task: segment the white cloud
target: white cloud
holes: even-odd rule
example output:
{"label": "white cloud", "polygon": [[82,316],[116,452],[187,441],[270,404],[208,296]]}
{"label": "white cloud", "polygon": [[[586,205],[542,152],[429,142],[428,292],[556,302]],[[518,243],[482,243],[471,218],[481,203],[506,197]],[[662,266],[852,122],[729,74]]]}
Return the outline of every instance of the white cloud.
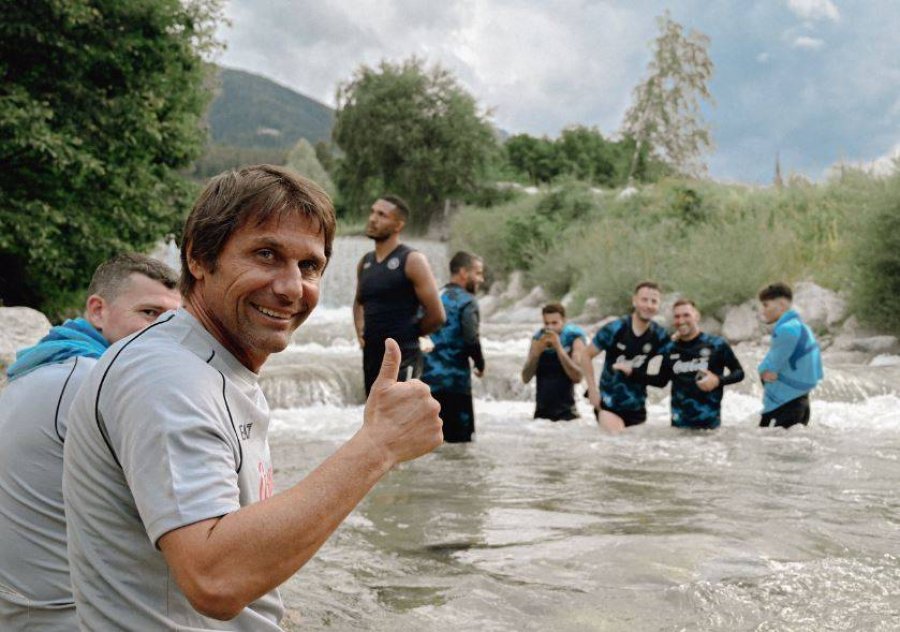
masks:
{"label": "white cloud", "polygon": [[826,178],[838,176],[843,168],[859,169],[875,176],[884,177],[889,176],[897,172],[900,167],[900,143],[897,143],[894,147],[885,154],[871,161],[841,161],[827,168],[825,174]]}
{"label": "white cloud", "polygon": [[767,52],[761,52],[763,53],[759,53],[756,57],[756,60],[760,63],[767,63],[770,59],[770,54]]}
{"label": "white cloud", "polygon": [[806,36],[799,36],[794,41],[792,45],[795,48],[801,48],[813,50],[820,49],[824,44],[823,40]]}
{"label": "white cloud", "polygon": [[837,22],[840,18],[840,14],[835,4],[830,0],[788,0],[788,5],[791,11],[800,17],[807,20],[825,19]]}

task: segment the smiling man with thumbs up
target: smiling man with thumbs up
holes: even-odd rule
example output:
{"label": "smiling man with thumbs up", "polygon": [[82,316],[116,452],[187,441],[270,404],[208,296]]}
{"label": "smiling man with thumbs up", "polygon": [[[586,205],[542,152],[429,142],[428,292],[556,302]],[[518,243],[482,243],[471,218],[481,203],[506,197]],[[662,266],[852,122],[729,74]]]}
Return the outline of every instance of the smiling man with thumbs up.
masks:
{"label": "smiling man with thumbs up", "polygon": [[77,612],[82,629],[278,630],[283,608],[277,587],[304,565],[380,478],[396,464],[426,454],[442,442],[439,406],[422,381],[397,382],[402,353],[394,340],[387,339],[381,369],[373,385],[360,430],[299,484],[276,494],[267,436],[269,412],[257,375],[270,354],[282,351],[317,304],[320,280],[331,253],[336,224],[331,201],[317,185],[282,168],[262,165],[222,174],[209,182],[185,223],[181,286],[185,307],[167,315],[140,333],[113,346],[97,365],[74,401],[65,449],[64,491],[70,539],[69,550]]}

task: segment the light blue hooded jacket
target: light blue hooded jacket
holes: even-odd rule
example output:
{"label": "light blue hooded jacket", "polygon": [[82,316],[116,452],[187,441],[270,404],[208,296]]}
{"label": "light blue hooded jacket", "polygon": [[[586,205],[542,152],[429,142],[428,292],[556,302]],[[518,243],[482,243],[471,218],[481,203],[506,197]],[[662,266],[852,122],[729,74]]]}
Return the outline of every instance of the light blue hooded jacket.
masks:
{"label": "light blue hooded jacket", "polygon": [[772,336],[771,348],[758,368],[760,374],[766,371],[778,373],[777,381],[764,383],[763,412],[767,413],[811,391],[824,376],[820,350],[812,330],[800,318],[796,310],[790,309],[781,316],[776,323]]}

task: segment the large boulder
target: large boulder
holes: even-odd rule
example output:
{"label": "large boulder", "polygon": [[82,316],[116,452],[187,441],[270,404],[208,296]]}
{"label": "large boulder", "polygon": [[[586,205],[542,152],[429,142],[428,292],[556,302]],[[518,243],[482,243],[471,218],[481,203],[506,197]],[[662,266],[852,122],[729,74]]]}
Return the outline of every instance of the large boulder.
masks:
{"label": "large boulder", "polygon": [[27,307],[0,307],[0,364],[2,368],[0,374],[5,375],[6,368],[15,360],[16,350],[33,345],[46,335],[51,327],[50,321],[40,312]]}
{"label": "large boulder", "polygon": [[757,340],[762,334],[761,324],[754,307],[755,301],[749,301],[741,305],[727,308],[722,328],[722,335],[728,340],[735,343],[744,341]]}
{"label": "large boulder", "polygon": [[847,317],[847,305],[845,300],[833,291],[821,287],[811,282],[800,282],[795,286],[794,291],[793,305],[811,328],[818,331],[828,328],[832,328],[839,324]]}
{"label": "large boulder", "polygon": [[525,307],[538,309],[548,302],[547,294],[541,286],[535,286],[530,292],[516,303],[515,308]]}

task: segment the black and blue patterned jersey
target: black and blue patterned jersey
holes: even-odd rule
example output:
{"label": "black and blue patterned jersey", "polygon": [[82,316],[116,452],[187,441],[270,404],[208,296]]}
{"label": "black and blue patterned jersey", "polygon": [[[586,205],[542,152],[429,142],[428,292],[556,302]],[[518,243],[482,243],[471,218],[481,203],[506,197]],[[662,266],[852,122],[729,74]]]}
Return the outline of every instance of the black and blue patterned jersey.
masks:
{"label": "black and blue patterned jersey", "polygon": [[[557,419],[577,417],[574,394],[574,384],[565,371],[555,349],[549,347],[540,354],[536,371],[536,418]],[[581,328],[571,323],[566,323],[559,335],[561,346],[571,358],[574,342],[579,339],[586,343],[586,336]],[[541,328],[534,334],[533,339],[538,341],[543,335],[545,329]]]}
{"label": "black and blue patterned jersey", "polygon": [[629,363],[633,369],[639,369],[670,340],[664,328],[653,321],[641,336],[636,336],[632,328],[632,315],[627,315],[600,328],[592,339],[592,343],[595,348],[606,352],[603,370],[599,382],[600,392],[604,407],[612,410],[633,411],[645,409],[646,387],[643,382],[629,377],[618,371],[613,370],[613,365],[620,362]]}
{"label": "black and blue patterned jersey", "polygon": [[447,317],[444,325],[430,336],[434,346],[433,350],[425,355],[422,380],[430,386],[433,393],[471,393],[471,372],[469,360],[471,357],[477,370],[484,370],[484,360],[479,339],[479,316],[478,303],[474,296],[455,283],[449,283],[442,288],[440,296]]}
{"label": "black and blue patterned jersey", "polygon": [[[716,428],[721,424],[720,413],[724,386],[742,381],[744,377],[743,369],[730,346],[723,338],[704,333],[691,340],[670,342],[660,352],[662,359],[658,375],[645,375],[645,368],[632,375],[648,384],[662,387],[671,380],[671,422],[673,426],[689,428]],[[696,384],[702,370],[709,371],[720,378],[720,386],[713,391],[703,392]]]}

